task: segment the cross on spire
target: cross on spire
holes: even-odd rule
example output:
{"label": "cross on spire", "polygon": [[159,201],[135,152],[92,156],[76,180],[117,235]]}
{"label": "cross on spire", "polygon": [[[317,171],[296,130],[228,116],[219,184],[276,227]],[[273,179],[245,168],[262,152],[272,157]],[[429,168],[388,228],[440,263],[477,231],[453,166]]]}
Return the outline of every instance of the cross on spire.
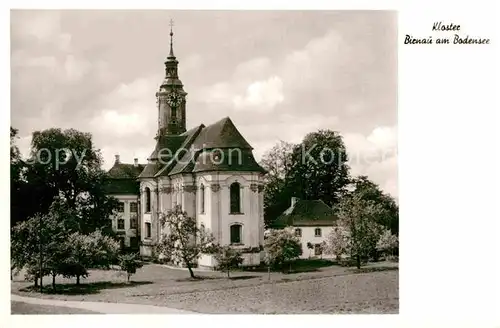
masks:
{"label": "cross on spire", "polygon": [[170,19],[169,26],[170,24],[170,52],[169,57],[174,57],[173,48],[173,29],[174,23],[173,19]]}

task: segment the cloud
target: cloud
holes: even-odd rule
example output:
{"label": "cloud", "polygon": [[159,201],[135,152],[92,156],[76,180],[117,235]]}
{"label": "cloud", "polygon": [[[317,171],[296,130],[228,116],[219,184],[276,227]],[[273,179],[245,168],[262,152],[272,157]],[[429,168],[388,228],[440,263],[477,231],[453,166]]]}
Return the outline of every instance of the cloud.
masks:
{"label": "cloud", "polygon": [[[225,116],[230,116],[246,139],[253,145],[258,158],[278,141],[300,142],[307,133],[323,129],[339,130],[349,148],[370,155],[378,149],[390,149],[397,139],[397,22],[395,14],[381,11],[357,12],[195,12],[178,12],[180,25],[176,28],[175,51],[179,61],[179,74],[187,93],[187,128],[203,123],[210,124]],[[52,127],[71,127],[93,134],[95,144],[102,149],[107,165],[113,164],[115,153],[119,152],[123,160],[130,162],[137,156],[143,163],[153,148],[157,125],[156,91],[164,75],[163,63],[168,51],[168,39],[164,34],[170,13],[165,12],[82,11],[11,11],[11,88],[12,124],[24,136],[35,130]],[[385,161],[353,166],[353,172],[364,173],[389,191],[397,188],[396,157],[387,156]]]}
{"label": "cloud", "polygon": [[397,176],[398,165],[397,140],[397,126],[381,126],[376,128],[369,135],[355,134],[345,134],[344,139],[349,155],[349,163],[352,175],[365,175],[378,184],[385,191],[397,197],[398,193]]}
{"label": "cloud", "polygon": [[257,81],[250,84],[247,88],[244,96],[237,95],[233,97],[232,101],[236,109],[242,110],[249,109],[260,111],[267,111],[273,109],[278,104],[284,102],[283,87],[283,83],[280,77],[274,76],[264,81]]}

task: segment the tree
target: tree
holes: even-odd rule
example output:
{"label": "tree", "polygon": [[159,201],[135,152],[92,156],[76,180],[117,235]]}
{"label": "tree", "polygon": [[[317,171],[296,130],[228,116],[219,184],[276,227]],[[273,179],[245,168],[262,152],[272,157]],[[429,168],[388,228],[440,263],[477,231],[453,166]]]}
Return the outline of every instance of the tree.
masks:
{"label": "tree", "polygon": [[243,263],[243,259],[241,253],[230,246],[226,245],[221,247],[217,249],[214,256],[217,262],[217,270],[227,273],[228,278],[230,278],[230,271],[239,267]]}
{"label": "tree", "polygon": [[290,199],[293,194],[291,189],[288,185],[289,173],[292,166],[292,153],[294,146],[293,144],[281,141],[264,154],[260,165],[268,172],[264,177],[265,181],[264,204],[264,216],[265,224],[268,228],[272,223],[272,220],[281,214],[290,204]]}
{"label": "tree", "polygon": [[11,256],[13,267],[20,269],[27,267],[28,270],[27,279],[34,281],[36,286],[39,278],[40,280],[40,288],[42,288],[42,277],[47,274],[51,274],[53,278],[53,286],[55,289],[55,277],[59,272],[59,265],[65,257],[62,246],[67,235],[67,230],[64,224],[53,212],[45,215],[38,214],[26,221],[20,222],[12,229],[11,240]]}
{"label": "tree", "polygon": [[286,179],[289,183],[288,187],[292,189],[293,195],[303,199],[321,200],[330,206],[339,202],[340,198],[345,194],[349,181],[349,171],[347,151],[342,138],[337,132],[329,130],[320,130],[320,131],[308,134],[303,140],[301,144],[295,146],[291,158],[292,163],[291,168]]}
{"label": "tree", "polygon": [[362,200],[372,201],[378,205],[380,209],[379,214],[375,220],[379,224],[391,230],[392,234],[398,234],[399,226],[399,208],[394,198],[390,195],[382,191],[379,186],[370,180],[365,176],[359,176],[351,180],[355,189],[351,192],[358,194]]}
{"label": "tree", "polygon": [[143,266],[141,262],[138,258],[136,254],[123,254],[125,255],[120,255],[118,259],[120,268],[127,273],[127,282],[130,282],[130,278],[132,274],[135,274],[137,269],[141,268]]}
{"label": "tree", "polygon": [[398,248],[398,236],[394,234],[393,235],[389,229],[386,229],[382,234],[380,238],[377,243],[377,250],[389,256],[394,256],[396,251]]}
{"label": "tree", "polygon": [[264,241],[264,247],[266,255],[266,263],[270,266],[281,266],[283,271],[287,262],[291,269],[291,262],[297,258],[302,254],[302,249],[300,239],[295,234],[293,228],[284,228],[286,229],[272,230],[270,232]]}
{"label": "tree", "polygon": [[72,277],[76,277],[76,284],[80,285],[80,276],[85,278],[89,275],[87,269],[92,268],[101,268],[106,269],[110,267],[117,257],[120,249],[119,243],[109,236],[103,235],[101,231],[97,230],[87,236],[76,232],[70,235],[64,245],[65,259],[61,264],[60,268],[60,272],[63,276],[68,278]]}
{"label": "tree", "polygon": [[25,162],[25,167],[23,176],[26,181],[27,189],[24,194],[25,218],[20,214],[18,220],[22,220],[36,213],[47,214],[55,197],[66,203],[67,207],[79,213],[80,233],[87,234],[99,228],[106,232],[111,230],[109,216],[118,204],[115,198],[106,195],[103,182],[106,174],[102,169],[102,157],[99,150],[95,149],[90,134],[71,129],[62,131],[61,129],[50,129],[33,133],[30,156]]}
{"label": "tree", "polygon": [[166,213],[160,213],[160,223],[164,232],[156,248],[157,253],[170,254],[170,258],[182,264],[186,265],[189,271],[191,278],[195,278],[193,268],[198,258],[204,253],[214,253],[214,237],[204,229],[197,226],[196,219],[188,216],[186,212],[182,211],[181,206],[176,206],[171,210]]}
{"label": "tree", "polygon": [[361,198],[359,194],[354,194],[343,197],[338,209],[338,219],[335,224],[334,228],[327,238],[326,252],[338,256],[347,255],[356,260],[356,265],[358,269],[361,267],[361,260],[368,257],[375,249],[383,229],[376,221],[381,210],[380,206],[372,201],[367,201]]}

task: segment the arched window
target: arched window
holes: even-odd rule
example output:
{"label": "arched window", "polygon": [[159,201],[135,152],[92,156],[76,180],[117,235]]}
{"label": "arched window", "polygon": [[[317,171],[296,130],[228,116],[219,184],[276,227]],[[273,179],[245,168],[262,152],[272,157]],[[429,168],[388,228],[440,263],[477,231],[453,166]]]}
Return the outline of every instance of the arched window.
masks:
{"label": "arched window", "polygon": [[151,193],[150,188],[146,187],[145,190],[145,212],[147,213],[151,212]]}
{"label": "arched window", "polygon": [[235,224],[230,226],[230,243],[233,244],[241,244],[242,226],[239,224]]}
{"label": "arched window", "polygon": [[320,228],[316,228],[315,231],[315,237],[321,237],[321,230]]}
{"label": "arched window", "polygon": [[236,182],[235,182],[230,185],[230,213],[241,213],[240,202],[240,184]]}
{"label": "arched window", "polygon": [[296,228],[295,231],[295,236],[300,237],[302,236],[302,232],[300,228]]}
{"label": "arched window", "polygon": [[205,188],[203,184],[200,187],[200,213],[204,213],[205,211]]}

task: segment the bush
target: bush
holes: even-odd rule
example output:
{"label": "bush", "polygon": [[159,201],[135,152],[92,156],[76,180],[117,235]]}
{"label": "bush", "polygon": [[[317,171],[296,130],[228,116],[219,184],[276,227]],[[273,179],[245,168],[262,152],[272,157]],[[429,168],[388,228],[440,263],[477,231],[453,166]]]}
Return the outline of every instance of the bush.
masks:
{"label": "bush", "polygon": [[122,271],[125,271],[127,274],[127,282],[130,282],[130,278],[132,274],[135,274],[137,269],[141,268],[143,266],[142,262],[138,259],[138,256],[134,253],[129,253],[131,254],[120,255],[118,258],[119,265]]}
{"label": "bush", "polygon": [[217,261],[217,265],[216,270],[221,271],[227,272],[228,279],[230,276],[230,271],[237,268],[242,264],[243,260],[241,253],[235,250],[229,246],[222,246],[215,252],[214,256]]}

